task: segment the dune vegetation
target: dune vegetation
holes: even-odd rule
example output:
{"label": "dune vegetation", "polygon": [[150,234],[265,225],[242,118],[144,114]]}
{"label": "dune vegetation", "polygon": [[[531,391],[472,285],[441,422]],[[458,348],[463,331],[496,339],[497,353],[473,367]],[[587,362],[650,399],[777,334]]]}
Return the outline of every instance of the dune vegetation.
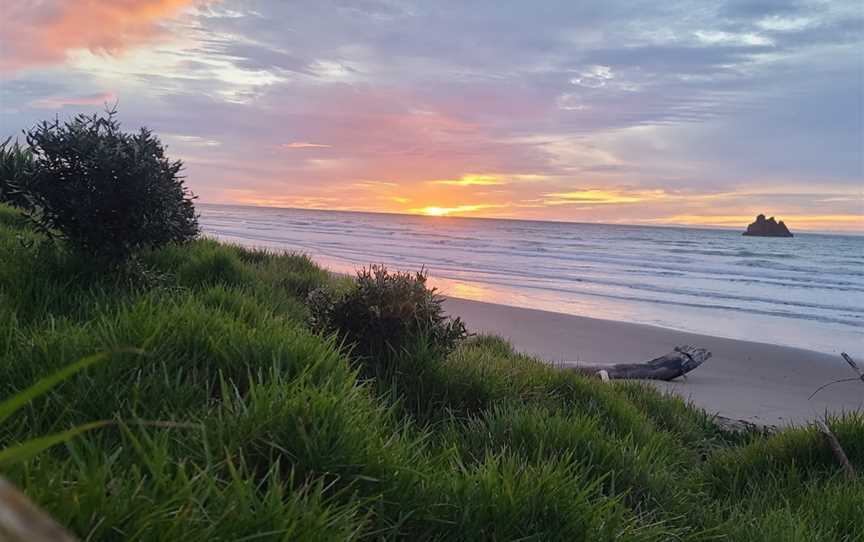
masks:
{"label": "dune vegetation", "polygon": [[[203,239],[140,251],[134,267],[106,269],[60,240],[50,241],[25,221],[19,211],[2,206],[0,218],[0,400],[19,392],[40,378],[96,352],[107,356],[32,402],[0,425],[0,449],[93,421],[111,422],[28,459],[0,465],[0,473],[82,540],[330,540],[371,539],[462,540],[693,540],[864,541],[864,482],[845,480],[820,434],[812,427],[791,428],[774,435],[726,433],[706,414],[641,383],[606,384],[562,371],[517,353],[503,339],[486,336],[461,337],[458,329],[441,344],[423,321],[400,328],[398,345],[367,336],[362,349],[351,349],[363,333],[380,333],[380,327],[353,324],[351,335],[320,324],[321,309],[309,305],[324,292],[333,311],[370,298],[370,288],[389,288],[379,300],[402,290],[385,281],[368,283],[363,296],[351,298],[358,282],[334,277],[302,255],[267,253]],[[829,422],[856,468],[864,471],[864,417],[851,415]],[[391,299],[391,316],[414,318],[416,305],[441,303],[421,282],[407,299]],[[434,307],[426,321],[439,326]]]}
{"label": "dune vegetation", "polygon": [[[470,335],[462,320],[446,316],[443,299],[426,285],[425,276],[371,267],[353,279],[334,276],[303,255],[249,249],[200,238],[191,195],[184,189],[180,163],[167,159],[160,141],[147,130],[124,134],[110,109],[107,114],[41,124],[27,133],[27,145],[0,144],[0,203],[0,249],[0,473],[81,540],[211,541],[216,540],[631,540],[864,541],[864,481],[845,478],[821,434],[813,427],[790,428],[775,434],[726,432],[707,414],[641,383],[601,383],[520,354],[499,337]],[[852,414],[827,420],[855,467],[864,472],[864,415]],[[53,388],[44,380],[65,370]]]}

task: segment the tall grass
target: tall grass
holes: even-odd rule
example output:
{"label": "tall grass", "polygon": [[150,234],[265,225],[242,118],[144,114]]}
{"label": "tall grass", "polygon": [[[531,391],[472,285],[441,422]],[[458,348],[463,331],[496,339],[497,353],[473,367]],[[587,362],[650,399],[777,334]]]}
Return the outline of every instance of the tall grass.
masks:
{"label": "tall grass", "polygon": [[[97,352],[113,352],[100,363],[72,376],[16,412],[0,426],[0,448],[97,420],[112,419],[113,424],[0,470],[61,522],[85,540],[340,540],[363,539],[470,540],[864,540],[864,483],[844,481],[816,430],[804,426],[773,435],[728,435],[709,416],[679,400],[638,384],[602,385],[577,375],[558,372],[538,360],[518,354],[503,339],[485,336],[470,338],[446,356],[421,337],[397,350],[353,356],[342,338],[309,331],[306,295],[319,288],[351,288],[301,255],[264,253],[205,240],[143,253],[129,272],[106,276],[60,245],[45,244],[9,210],[0,208],[0,401],[72,361]],[[830,421],[855,467],[864,471],[864,417],[853,414]],[[143,356],[117,350],[129,346],[143,350]]]}

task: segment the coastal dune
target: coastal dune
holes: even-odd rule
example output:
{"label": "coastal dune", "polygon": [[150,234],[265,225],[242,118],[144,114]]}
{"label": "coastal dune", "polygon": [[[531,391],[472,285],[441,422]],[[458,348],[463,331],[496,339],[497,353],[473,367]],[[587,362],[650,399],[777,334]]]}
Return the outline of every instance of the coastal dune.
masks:
{"label": "coastal dune", "polygon": [[625,323],[448,297],[445,306],[450,314],[462,317],[473,332],[497,334],[509,340],[518,351],[537,356],[554,364],[571,365],[582,363],[613,363],[645,361],[666,353],[678,345],[691,344],[709,349],[714,357],[684,378],[673,382],[654,382],[661,389],[678,394],[710,413],[763,425],[787,426],[807,423],[825,414],[864,409],[864,382],[846,382],[833,385],[808,398],[820,386],[831,381],[855,376],[840,357],[802,349],[695,334],[645,325]]}

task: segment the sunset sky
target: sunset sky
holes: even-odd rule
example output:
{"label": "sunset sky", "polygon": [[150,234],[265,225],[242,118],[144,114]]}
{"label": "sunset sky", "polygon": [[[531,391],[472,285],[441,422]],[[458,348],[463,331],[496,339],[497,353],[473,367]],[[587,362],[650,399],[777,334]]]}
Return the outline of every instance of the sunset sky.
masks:
{"label": "sunset sky", "polygon": [[101,110],[102,103],[118,100],[121,120],[129,130],[145,124],[160,135],[173,156],[185,161],[188,184],[202,202],[639,224],[694,224],[742,228],[760,211],[780,217],[794,229],[864,232],[864,110],[864,9],[859,1],[795,1],[791,0],[627,2],[530,1],[262,0],[6,0],[0,22],[0,136],[16,135],[39,120]]}

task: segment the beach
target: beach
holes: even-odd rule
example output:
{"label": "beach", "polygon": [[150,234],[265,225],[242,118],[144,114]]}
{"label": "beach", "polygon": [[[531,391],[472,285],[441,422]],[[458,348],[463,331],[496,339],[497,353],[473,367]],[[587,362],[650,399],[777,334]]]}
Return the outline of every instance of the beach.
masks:
{"label": "beach", "polygon": [[864,383],[855,381],[835,384],[808,398],[819,386],[832,381],[856,376],[841,357],[802,349],[682,332],[658,327],[557,313],[448,297],[445,306],[449,313],[463,318],[472,332],[497,334],[509,340],[517,350],[540,357],[554,364],[569,365],[580,363],[614,363],[646,361],[664,354],[678,345],[691,344],[709,349],[713,355],[707,362],[679,381],[654,383],[661,389],[679,394],[710,413],[763,425],[782,426],[803,424],[825,414],[864,409]]}
{"label": "beach", "polygon": [[733,231],[391,215],[384,214],[206,205],[201,206],[204,231],[220,240],[279,251],[292,246],[334,272],[350,275],[371,262],[402,270],[426,269],[431,284],[447,297],[446,310],[465,319],[472,331],[502,335],[518,349],[557,364],[643,362],[662,355],[679,345],[691,344],[711,350],[713,357],[682,380],[654,385],[679,394],[711,413],[764,425],[802,424],[824,414],[864,409],[864,384],[857,382],[838,383],[807,399],[821,384],[856,376],[839,355],[844,350],[857,359],[864,357],[862,251],[864,238],[848,236],[802,235],[790,240],[747,238]]}

